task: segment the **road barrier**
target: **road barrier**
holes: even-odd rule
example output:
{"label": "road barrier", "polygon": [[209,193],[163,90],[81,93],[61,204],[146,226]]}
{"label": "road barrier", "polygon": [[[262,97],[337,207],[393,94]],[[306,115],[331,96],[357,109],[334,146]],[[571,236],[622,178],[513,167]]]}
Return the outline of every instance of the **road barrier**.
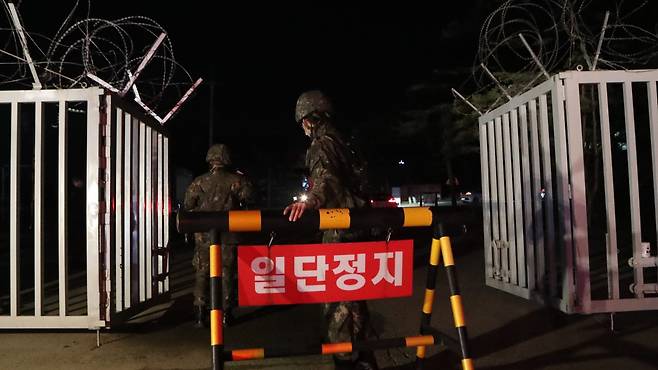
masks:
{"label": "road barrier", "polygon": [[[211,305],[210,318],[212,361],[212,370],[223,369],[225,361],[237,361],[302,355],[347,353],[365,350],[374,350],[401,347],[417,347],[416,369],[422,369],[426,352],[426,346],[443,343],[448,344],[456,342],[430,326],[431,315],[434,301],[437,270],[441,254],[447,271],[452,312],[462,354],[462,366],[464,370],[474,369],[473,361],[468,349],[468,338],[461,296],[459,291],[455,266],[450,240],[439,220],[437,209],[425,207],[378,209],[323,209],[305,212],[303,217],[292,223],[278,210],[243,210],[220,212],[179,212],[177,218],[177,226],[180,233],[203,232],[210,232],[211,241],[210,252],[210,287]],[[420,335],[396,338],[323,344],[292,348],[277,347],[240,349],[228,351],[224,349],[223,333],[221,247],[219,243],[219,232],[264,232],[287,233],[306,231],[337,229],[369,229],[373,227],[397,228],[433,226],[433,232],[425,293],[421,316]]]}

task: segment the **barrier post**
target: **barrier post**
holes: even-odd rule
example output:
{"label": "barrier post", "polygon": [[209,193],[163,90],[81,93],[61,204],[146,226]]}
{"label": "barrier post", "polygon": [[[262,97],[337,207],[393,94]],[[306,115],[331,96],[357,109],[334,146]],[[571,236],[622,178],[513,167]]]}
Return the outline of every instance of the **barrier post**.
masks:
{"label": "barrier post", "polygon": [[459,289],[453,255],[452,252],[450,238],[447,236],[441,236],[440,241],[441,251],[443,256],[444,264],[447,273],[450,292],[450,299],[454,322],[455,326],[457,330],[462,354],[462,366],[463,370],[473,370],[474,366],[468,350],[468,339],[464,314],[463,306]]}
{"label": "barrier post", "polygon": [[224,370],[224,360],[223,356],[224,346],[223,335],[222,286],[222,277],[223,275],[221,261],[221,248],[219,240],[219,233],[216,228],[210,229],[210,238],[211,242],[210,251],[210,282],[209,284],[211,301],[210,314],[211,339],[212,361],[212,370]]}
{"label": "barrier post", "polygon": [[[435,294],[435,290],[437,275],[437,270],[440,259],[441,250],[440,245],[440,239],[443,234],[443,232],[441,224],[434,222],[433,235],[431,243],[429,262],[426,279],[426,287],[421,315],[420,334],[426,334],[427,328],[431,326],[431,318]],[[426,346],[418,346],[416,353],[416,369],[423,369],[423,365],[426,353]]]}
{"label": "barrier post", "polygon": [[[416,368],[422,368],[425,355],[426,346],[444,343],[456,345],[456,341],[431,327],[431,316],[435,293],[437,268],[442,254],[448,277],[451,306],[461,349],[463,370],[473,370],[474,366],[468,350],[468,341],[461,298],[459,291],[450,241],[438,219],[436,210],[425,207],[412,208],[384,209],[324,209],[306,212],[304,217],[293,223],[278,210],[260,210],[216,212],[178,212],[177,225],[179,232],[183,233],[211,231],[210,262],[211,322],[212,370],[223,369],[225,361],[235,361],[316,354],[331,354],[404,347],[417,347]],[[312,230],[367,228],[377,224],[391,228],[420,227],[434,226],[433,232],[425,293],[421,319],[421,335],[384,339],[337,343],[311,344],[295,348],[279,345],[271,347],[224,350],[223,331],[221,248],[219,244],[219,231],[238,232],[270,232],[279,231],[292,232]]]}

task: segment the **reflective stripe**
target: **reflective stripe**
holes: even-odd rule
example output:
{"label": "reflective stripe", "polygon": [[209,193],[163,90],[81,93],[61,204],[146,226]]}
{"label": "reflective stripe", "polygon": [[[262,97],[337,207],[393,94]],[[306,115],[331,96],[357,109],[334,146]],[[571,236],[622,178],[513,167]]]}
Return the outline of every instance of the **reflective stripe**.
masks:
{"label": "reflective stripe", "polygon": [[455,327],[461,327],[465,326],[465,321],[462,303],[461,296],[459,295],[454,295],[450,297],[451,305],[452,310],[455,324]]}
{"label": "reflective stripe", "polygon": [[430,264],[434,266],[438,266],[440,259],[441,250],[440,245],[440,241],[436,239],[432,239],[431,247]]}
{"label": "reflective stripe", "polygon": [[432,345],[434,344],[434,340],[433,336],[429,335],[425,336],[405,337],[405,342],[407,347],[421,346]]}
{"label": "reflective stripe", "polygon": [[426,289],[425,294],[424,302],[422,310],[424,314],[430,314],[432,313],[432,309],[434,298],[435,292],[434,290]]}
{"label": "reflective stripe", "polygon": [[322,354],[345,353],[353,352],[352,351],[352,343],[348,342],[344,342],[340,343],[333,343],[323,344],[322,347]]}
{"label": "reflective stripe", "polygon": [[319,212],[320,223],[319,228],[320,230],[331,229],[348,229],[350,226],[350,218],[349,209],[320,209]]}
{"label": "reflective stripe", "polygon": [[229,231],[235,232],[256,231],[261,231],[261,214],[259,210],[239,210],[237,211],[228,211],[228,223]]}
{"label": "reflective stripe", "polygon": [[221,254],[221,245],[210,245],[210,277],[222,277]]}
{"label": "reflective stripe", "polygon": [[444,265],[446,266],[450,266],[454,265],[454,260],[452,252],[450,238],[446,236],[440,239],[441,243],[441,247],[444,259]]}
{"label": "reflective stripe", "polygon": [[261,359],[265,358],[264,349],[260,348],[255,348],[253,349],[247,349],[235,350],[231,352],[232,356],[232,360],[237,361],[244,360],[257,359]]}
{"label": "reflective stripe", "polygon": [[408,208],[403,208],[404,216],[404,220],[403,227],[429,226],[432,224],[432,213],[428,207],[410,207]]}
{"label": "reflective stripe", "polygon": [[222,345],[223,343],[222,313],[222,309],[210,310],[211,339],[211,345]]}

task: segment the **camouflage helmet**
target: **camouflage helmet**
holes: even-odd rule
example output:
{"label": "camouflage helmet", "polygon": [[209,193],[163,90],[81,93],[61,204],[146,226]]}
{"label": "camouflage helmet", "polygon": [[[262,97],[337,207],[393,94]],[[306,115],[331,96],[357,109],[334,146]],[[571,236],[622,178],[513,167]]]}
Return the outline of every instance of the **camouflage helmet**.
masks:
{"label": "camouflage helmet", "polygon": [[297,101],[295,113],[295,122],[301,122],[303,118],[314,112],[323,113],[333,113],[333,107],[331,102],[325,94],[318,90],[313,90],[302,93],[299,97]]}
{"label": "camouflage helmet", "polygon": [[209,163],[214,161],[222,164],[223,165],[230,165],[231,163],[230,155],[228,147],[224,144],[213,144],[209,149],[207,153],[206,160]]}

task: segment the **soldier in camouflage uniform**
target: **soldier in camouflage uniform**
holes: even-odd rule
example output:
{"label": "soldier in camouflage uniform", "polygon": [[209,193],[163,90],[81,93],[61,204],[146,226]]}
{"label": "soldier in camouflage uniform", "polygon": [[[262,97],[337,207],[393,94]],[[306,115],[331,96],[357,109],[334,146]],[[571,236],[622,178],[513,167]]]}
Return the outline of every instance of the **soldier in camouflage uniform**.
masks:
{"label": "soldier in camouflage uniform", "polygon": [[[196,178],[186,190],[184,205],[185,211],[226,211],[241,208],[252,196],[252,185],[242,173],[230,171],[226,167],[231,164],[229,150],[225,144],[215,144],[209,148],[206,158],[210,168],[208,172]],[[209,233],[196,233],[194,255],[192,263],[195,270],[195,283],[193,292],[195,312],[195,326],[200,327],[205,325],[208,306],[209,276],[209,255],[210,237]],[[221,233],[223,281],[222,280],[224,317],[225,324],[229,324],[232,317],[232,310],[237,304],[237,244],[236,235],[231,233]]]}
{"label": "soldier in camouflage uniform", "polygon": [[[366,206],[366,197],[362,194],[365,176],[365,169],[357,163],[355,154],[345,143],[332,124],[333,110],[331,102],[322,92],[315,90],[302,93],[297,102],[295,118],[312,141],[306,155],[306,164],[309,171],[312,187],[308,192],[306,201],[294,203],[285,208],[284,215],[289,214],[289,221],[296,221],[306,209],[333,208],[358,208]],[[363,340],[370,336],[369,315],[365,300],[324,303],[324,311],[327,324],[328,338],[329,342],[348,342],[356,340]],[[337,369],[377,369],[376,360],[371,352],[341,354],[334,357]],[[359,241],[366,233],[350,230],[328,230],[323,233],[323,243]]]}

